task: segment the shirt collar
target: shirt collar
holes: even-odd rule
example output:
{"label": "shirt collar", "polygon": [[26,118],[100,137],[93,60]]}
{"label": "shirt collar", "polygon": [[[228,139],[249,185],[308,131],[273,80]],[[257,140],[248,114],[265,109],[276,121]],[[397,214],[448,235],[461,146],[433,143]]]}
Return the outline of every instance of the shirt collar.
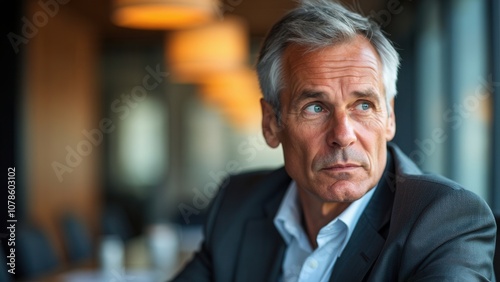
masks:
{"label": "shirt collar", "polygon": [[[298,194],[296,182],[292,180],[282,201],[278,211],[274,219],[274,224],[277,229],[288,246],[291,241],[294,238],[300,242],[308,242],[305,237],[306,235],[301,222],[301,217],[302,209],[298,198]],[[362,213],[371,199],[377,186],[367,192],[364,196],[350,204],[347,209],[342,212],[339,216],[320,229],[317,240],[318,240],[318,246],[322,245],[324,240],[320,240],[320,238],[328,238],[334,232],[338,232],[338,229],[333,226],[341,224],[347,228],[347,234],[346,239],[343,244],[345,246],[353,231]],[[305,250],[310,249],[309,243],[307,246],[300,246]]]}
{"label": "shirt collar", "polygon": [[372,197],[377,187],[376,185],[374,188],[369,190],[364,196],[357,200],[351,203],[339,216],[328,223],[328,224],[321,228],[318,234],[318,246],[324,244],[323,240],[320,240],[320,237],[327,238],[331,236],[336,232],[339,232],[338,228],[334,228],[334,225],[337,224],[337,221],[342,223],[347,230],[346,238],[341,249],[343,249],[347,243],[352,234],[355,227],[361,215],[365,209]]}
{"label": "shirt collar", "polygon": [[278,211],[274,219],[274,223],[276,227],[280,233],[287,244],[289,244],[293,237],[297,238],[301,235],[299,231],[302,229],[301,220],[301,207],[299,202],[298,197],[296,182],[292,181],[289,186],[283,199],[281,203]]}

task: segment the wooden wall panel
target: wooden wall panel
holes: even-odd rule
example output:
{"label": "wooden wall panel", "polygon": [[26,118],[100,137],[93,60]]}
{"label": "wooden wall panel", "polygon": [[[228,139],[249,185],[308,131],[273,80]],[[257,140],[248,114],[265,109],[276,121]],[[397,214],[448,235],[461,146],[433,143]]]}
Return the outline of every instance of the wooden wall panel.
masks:
{"label": "wooden wall panel", "polygon": [[[27,199],[29,220],[42,227],[54,242],[60,256],[64,260],[64,248],[58,221],[65,213],[72,212],[81,218],[93,234],[97,234],[100,205],[100,156],[103,143],[93,144],[81,133],[85,130],[90,131],[98,126],[100,118],[100,99],[97,86],[98,76],[98,34],[91,21],[81,16],[69,7],[61,5],[55,16],[49,16],[46,25],[37,26],[37,31],[25,46],[26,54],[23,106],[25,125],[24,153],[27,172]],[[67,164],[68,147],[77,152],[87,150],[77,165]],[[38,1],[31,1],[27,7],[26,17],[29,21],[37,13],[44,12]],[[58,169],[64,170],[64,166],[72,172],[61,172],[62,182],[58,177],[53,165],[59,163]],[[87,154],[89,148],[87,144],[91,144],[92,153]]]}

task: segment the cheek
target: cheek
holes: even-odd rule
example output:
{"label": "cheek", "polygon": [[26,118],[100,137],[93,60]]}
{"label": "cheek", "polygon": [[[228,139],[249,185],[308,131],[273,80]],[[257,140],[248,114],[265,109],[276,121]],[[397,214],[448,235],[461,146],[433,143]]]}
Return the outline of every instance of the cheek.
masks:
{"label": "cheek", "polygon": [[378,113],[380,114],[373,114],[369,116],[359,117],[353,117],[353,121],[354,119],[359,125],[363,127],[367,130],[377,132],[385,131],[386,127],[388,123],[388,118],[383,115],[384,114]]}
{"label": "cheek", "polygon": [[381,156],[383,157],[385,155],[386,147],[386,126],[387,124],[383,122],[378,119],[373,119],[362,123],[358,125],[357,129],[357,133],[358,141],[364,149],[368,155],[371,160],[372,164],[378,166],[381,161]]}
{"label": "cheek", "polygon": [[283,148],[285,154],[285,158],[292,160],[308,161],[313,159],[315,151],[321,150],[321,147],[323,135],[321,131],[313,126],[306,126],[302,126],[288,127],[281,132],[280,137]]}
{"label": "cheek", "polygon": [[363,117],[353,117],[353,119],[356,123],[357,129],[362,132],[368,134],[374,135],[378,135],[385,139],[387,134],[387,131],[390,126],[390,118],[383,112],[376,112],[371,115]]}

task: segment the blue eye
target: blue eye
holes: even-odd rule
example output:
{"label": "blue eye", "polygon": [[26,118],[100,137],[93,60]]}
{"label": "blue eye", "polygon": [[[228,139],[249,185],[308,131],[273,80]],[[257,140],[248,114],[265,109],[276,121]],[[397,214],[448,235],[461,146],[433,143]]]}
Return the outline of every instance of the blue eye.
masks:
{"label": "blue eye", "polygon": [[370,109],[371,107],[371,105],[370,104],[366,102],[363,102],[357,105],[358,109],[363,110],[361,111],[366,111]]}
{"label": "blue eye", "polygon": [[315,104],[309,106],[306,108],[306,112],[307,111],[314,113],[319,113],[323,111],[323,107],[319,105]]}

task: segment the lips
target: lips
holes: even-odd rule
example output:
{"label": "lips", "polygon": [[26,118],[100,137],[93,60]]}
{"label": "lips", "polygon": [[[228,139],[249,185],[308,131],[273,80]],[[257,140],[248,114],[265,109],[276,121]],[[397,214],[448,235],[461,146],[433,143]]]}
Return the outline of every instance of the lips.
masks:
{"label": "lips", "polygon": [[358,164],[346,163],[348,164],[336,164],[323,168],[323,170],[329,170],[336,171],[345,170],[349,170],[359,168],[362,166]]}

